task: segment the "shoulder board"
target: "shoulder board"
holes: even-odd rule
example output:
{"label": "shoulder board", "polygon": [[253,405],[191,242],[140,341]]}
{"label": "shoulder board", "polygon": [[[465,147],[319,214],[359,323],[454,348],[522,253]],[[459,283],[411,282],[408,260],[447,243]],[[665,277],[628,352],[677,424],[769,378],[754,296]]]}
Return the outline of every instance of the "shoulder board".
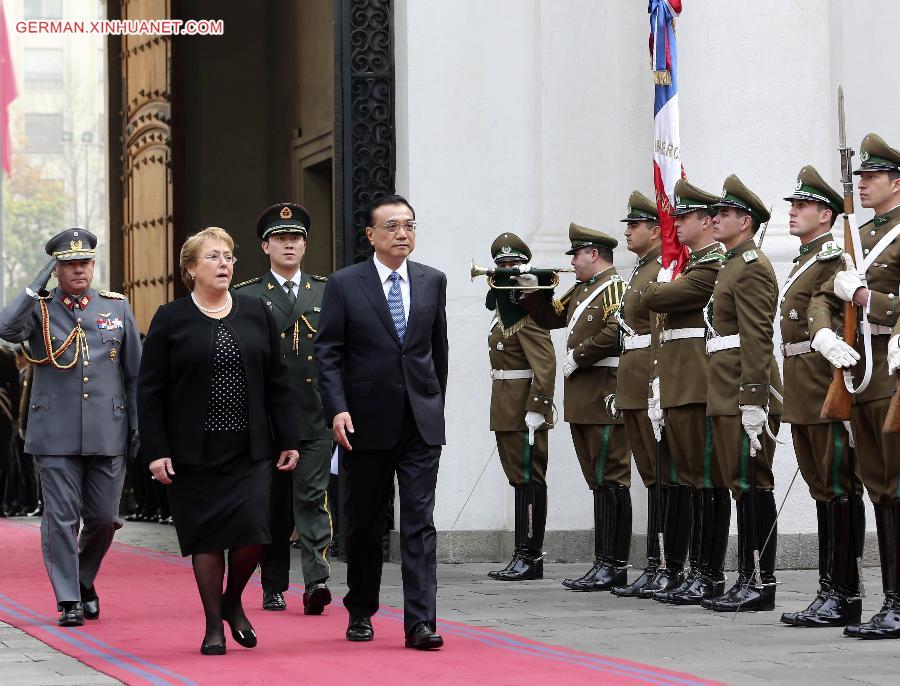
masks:
{"label": "shoulder board", "polygon": [[116,292],[101,290],[97,293],[102,297],[119,300],[126,300],[126,296],[122,294]]}
{"label": "shoulder board", "polygon": [[750,263],[758,259],[758,254],[756,250],[748,250],[743,253],[742,257],[746,263]]}
{"label": "shoulder board", "polygon": [[554,310],[557,314],[561,314],[568,305],[570,299],[575,290],[576,286],[573,285],[558,299],[553,298],[552,302]]}
{"label": "shoulder board", "polygon": [[246,280],[232,286],[232,288],[237,289],[241,288],[245,286],[257,283],[262,280],[262,276],[259,276]]}
{"label": "shoulder board", "polygon": [[727,260],[724,254],[716,251],[713,251],[701,257],[696,260],[695,264],[701,264],[713,262],[723,262]]}
{"label": "shoulder board", "polygon": [[611,285],[603,291],[603,313],[604,319],[613,311],[618,310],[624,291],[624,282],[620,279],[616,279],[614,275]]}
{"label": "shoulder board", "polygon": [[314,280],[323,282],[327,281],[327,277],[323,276],[316,275],[310,274],[310,278]]}
{"label": "shoulder board", "polygon": [[843,249],[834,241],[828,241],[822,245],[821,249],[816,255],[815,259],[821,261],[828,261],[833,260],[843,255]]}

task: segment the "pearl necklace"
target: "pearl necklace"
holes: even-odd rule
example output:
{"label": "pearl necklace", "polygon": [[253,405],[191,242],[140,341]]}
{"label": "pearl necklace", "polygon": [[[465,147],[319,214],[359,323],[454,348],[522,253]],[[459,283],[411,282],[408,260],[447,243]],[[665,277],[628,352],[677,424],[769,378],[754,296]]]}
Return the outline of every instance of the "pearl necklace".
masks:
{"label": "pearl necklace", "polygon": [[213,314],[218,313],[223,311],[231,305],[231,299],[230,292],[226,292],[227,298],[225,304],[220,307],[216,308],[208,308],[201,305],[198,300],[194,292],[192,292],[191,297],[194,303],[200,310],[204,312]]}

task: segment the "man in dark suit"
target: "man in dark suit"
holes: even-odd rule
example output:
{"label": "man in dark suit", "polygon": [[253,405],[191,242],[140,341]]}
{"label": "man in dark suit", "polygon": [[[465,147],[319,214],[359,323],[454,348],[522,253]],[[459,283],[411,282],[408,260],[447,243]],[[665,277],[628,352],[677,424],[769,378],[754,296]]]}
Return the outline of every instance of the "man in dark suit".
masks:
{"label": "man in dark suit", "polygon": [[369,210],[366,236],[374,248],[374,258],[335,272],[327,282],[315,345],[320,390],[326,417],[331,423],[334,438],[345,450],[342,468],[346,472],[348,530],[346,543],[348,592],[343,601],[349,613],[348,641],[370,641],[374,635],[370,619],[377,610],[382,564],[381,538],[385,500],[396,470],[399,485],[401,546],[406,646],[424,650],[442,647],[444,641],[436,631],[436,537],[433,514],[439,458],[445,440],[444,405],[448,368],[448,348],[446,318],[446,277],[442,272],[407,259],[415,247],[416,227],[414,210],[402,196],[392,195],[375,200]]}

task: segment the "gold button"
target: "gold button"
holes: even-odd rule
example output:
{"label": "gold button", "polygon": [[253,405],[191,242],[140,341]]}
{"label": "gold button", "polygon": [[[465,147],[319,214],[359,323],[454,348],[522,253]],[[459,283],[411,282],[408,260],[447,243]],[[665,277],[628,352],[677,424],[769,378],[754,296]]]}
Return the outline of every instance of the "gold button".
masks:
{"label": "gold button", "polygon": [[83,320],[79,317],[76,319],[77,323],[81,323],[82,321]]}
{"label": "gold button", "polygon": [[83,363],[83,365],[86,367],[90,365],[89,361],[85,360]]}
{"label": "gold button", "polygon": [[742,386],[740,386],[739,389],[740,391],[744,391],[744,387]]}
{"label": "gold button", "polygon": [[283,331],[281,334],[281,338],[285,338],[285,334],[286,335]]}
{"label": "gold button", "polygon": [[31,409],[36,410],[38,406],[36,404],[32,404],[31,407]]}
{"label": "gold button", "polygon": [[83,399],[87,399],[89,398],[89,394],[85,393],[84,395],[83,393]]}
{"label": "gold button", "polygon": [[308,362],[313,360],[313,355],[312,357],[311,355],[307,357]]}
{"label": "gold button", "polygon": [[751,388],[751,392],[754,393],[755,393],[757,389],[755,388]]}
{"label": "gold button", "polygon": [[89,381],[89,377],[85,376],[83,379],[83,382],[86,383]]}
{"label": "gold button", "polygon": [[308,384],[310,384],[312,383],[312,379],[310,378],[308,378],[304,381]]}
{"label": "gold button", "polygon": [[313,338],[313,334],[307,334],[307,337],[308,339],[312,339]]}

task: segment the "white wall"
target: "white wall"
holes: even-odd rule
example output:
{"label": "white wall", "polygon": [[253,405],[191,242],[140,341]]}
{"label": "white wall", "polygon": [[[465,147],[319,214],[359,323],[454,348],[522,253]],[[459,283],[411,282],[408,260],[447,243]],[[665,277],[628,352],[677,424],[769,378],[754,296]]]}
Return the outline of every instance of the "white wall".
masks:
{"label": "white wall", "polygon": [[[571,220],[621,236],[620,218],[631,189],[652,190],[652,89],[647,48],[649,25],[646,3],[633,0],[398,0],[396,10],[398,190],[410,197],[422,225],[415,257],[447,272],[452,372],[448,394],[448,443],[442,460],[436,516],[438,530],[512,528],[512,501],[488,429],[489,382],[486,337],[489,315],[483,305],[485,282],[468,282],[469,258],[488,264],[488,245],[500,231],[513,230],[530,240],[540,266],[565,265],[566,230]],[[736,173],[774,209],[765,247],[783,278],[797,247],[786,231],[787,205],[781,198],[792,190],[798,168],[810,162],[838,185],[836,90],[840,81],[845,88],[849,140],[854,147],[870,129],[900,146],[900,85],[889,53],[900,17],[900,3],[878,0],[863,3],[768,0],[750,4],[704,0],[689,0],[678,23],[682,156],[689,180],[716,193],[727,174]],[[549,529],[590,528],[590,498],[577,465],[565,422],[551,433]],[[780,528],[784,532],[814,531],[816,515],[800,478],[787,500]],[[776,497],[781,500],[796,466],[789,444],[776,453]],[[643,529],[643,486],[634,487],[635,531]],[[629,274],[634,257],[619,249],[616,259],[621,272]],[[557,380],[557,406],[562,407],[562,386]],[[558,351],[564,347],[560,331],[554,337]]]}

